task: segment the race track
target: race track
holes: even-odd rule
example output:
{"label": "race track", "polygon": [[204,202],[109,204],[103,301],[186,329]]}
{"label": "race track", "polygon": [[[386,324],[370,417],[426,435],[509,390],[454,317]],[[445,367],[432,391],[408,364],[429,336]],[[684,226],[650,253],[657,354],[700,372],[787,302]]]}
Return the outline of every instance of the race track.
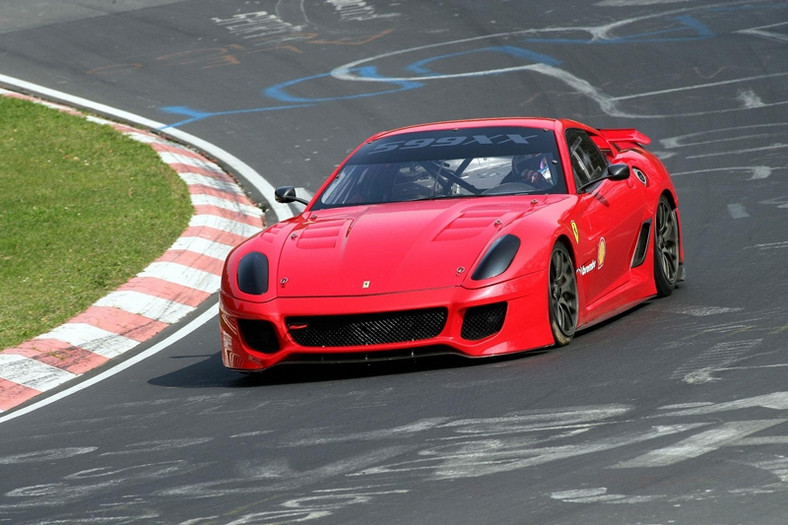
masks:
{"label": "race track", "polygon": [[[215,294],[181,324],[116,362],[148,356],[98,382],[18,417],[0,417],[0,524],[98,523],[113,524],[426,523],[785,524],[788,492],[788,263],[788,81],[788,4],[777,0],[688,1],[626,0],[387,2],[376,0],[124,0],[7,0],[0,5],[0,73],[163,123],[162,131],[187,132],[242,160],[273,186],[290,184],[311,193],[354,145],[376,131],[429,120],[514,115],[568,116],[598,127],[635,127],[653,138],[652,146],[673,174],[681,202],[688,276],[686,283],[669,298],[654,301],[578,335],[568,348],[479,362],[442,359],[373,367],[281,368],[259,377],[238,376],[221,367]],[[249,179],[240,181],[259,203],[268,200]]]}

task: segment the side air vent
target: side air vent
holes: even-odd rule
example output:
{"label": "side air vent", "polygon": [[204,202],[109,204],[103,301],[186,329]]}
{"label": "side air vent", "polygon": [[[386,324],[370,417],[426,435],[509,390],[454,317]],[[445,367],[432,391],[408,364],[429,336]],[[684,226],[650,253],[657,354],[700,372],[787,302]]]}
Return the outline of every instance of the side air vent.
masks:
{"label": "side air vent", "polygon": [[262,320],[244,319],[239,319],[238,322],[241,335],[245,343],[251,348],[256,351],[267,354],[271,354],[277,352],[280,348],[274,327],[270,322]]}
{"label": "side air vent", "polygon": [[645,186],[648,186],[648,180],[644,172],[637,168],[634,168],[633,171],[638,180]]}
{"label": "side air vent", "polygon": [[651,219],[650,219],[642,223],[631,266],[633,268],[642,265],[646,257],[650,243]]}
{"label": "side air vent", "polygon": [[500,331],[503,325],[506,315],[507,307],[507,303],[503,302],[486,305],[473,307],[468,309],[464,317],[461,332],[462,338],[469,340],[478,340],[494,334]]}

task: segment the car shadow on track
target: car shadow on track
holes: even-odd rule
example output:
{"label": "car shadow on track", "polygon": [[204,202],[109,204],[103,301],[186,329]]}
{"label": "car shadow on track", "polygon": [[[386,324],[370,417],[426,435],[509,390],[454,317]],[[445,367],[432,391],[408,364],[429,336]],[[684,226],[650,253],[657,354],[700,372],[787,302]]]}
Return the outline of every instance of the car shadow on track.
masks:
{"label": "car shadow on track", "polygon": [[436,370],[481,366],[543,354],[549,350],[538,350],[518,354],[480,359],[472,359],[449,355],[434,356],[386,362],[329,364],[283,364],[261,372],[251,373],[239,373],[224,368],[218,352],[201,361],[186,366],[170,373],[150,379],[149,384],[171,388],[245,388],[271,386],[277,385],[334,381],[390,375],[428,372]]}
{"label": "car shadow on track", "polygon": [[[420,373],[445,369],[455,369],[498,364],[506,362],[520,362],[529,358],[553,352],[561,352],[561,348],[551,347],[502,356],[474,359],[449,354],[425,356],[409,359],[360,363],[281,364],[265,371],[253,373],[240,373],[226,369],[222,364],[219,352],[212,353],[204,359],[184,366],[176,370],[149,380],[149,384],[170,388],[248,388],[290,384],[314,383],[364,378],[390,375]],[[650,305],[650,300],[593,326],[578,332],[578,340],[569,347],[582,343],[584,335],[596,332]],[[190,360],[204,356],[177,356],[172,359]]]}

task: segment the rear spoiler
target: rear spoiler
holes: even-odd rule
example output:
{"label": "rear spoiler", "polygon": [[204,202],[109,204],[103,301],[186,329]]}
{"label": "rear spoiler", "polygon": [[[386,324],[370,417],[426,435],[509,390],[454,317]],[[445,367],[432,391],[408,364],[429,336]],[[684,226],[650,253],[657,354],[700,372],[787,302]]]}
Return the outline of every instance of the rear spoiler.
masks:
{"label": "rear spoiler", "polygon": [[624,129],[600,129],[599,132],[608,142],[613,144],[620,148],[624,148],[638,146],[645,146],[652,142],[650,138],[644,134],[633,128],[626,128]]}

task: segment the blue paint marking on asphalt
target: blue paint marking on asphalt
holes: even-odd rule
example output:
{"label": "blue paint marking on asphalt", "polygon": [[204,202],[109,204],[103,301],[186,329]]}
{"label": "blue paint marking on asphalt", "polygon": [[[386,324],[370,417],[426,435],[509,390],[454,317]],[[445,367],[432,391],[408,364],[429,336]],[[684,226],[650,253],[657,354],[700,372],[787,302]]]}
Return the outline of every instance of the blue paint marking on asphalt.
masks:
{"label": "blue paint marking on asphalt", "polygon": [[[330,73],[308,76],[281,83],[267,88],[261,92],[265,96],[287,105],[259,107],[241,110],[210,112],[201,111],[185,106],[172,106],[160,108],[165,112],[187,116],[184,120],[165,126],[161,129],[178,127],[211,117],[260,112],[306,108],[328,102],[357,99],[391,94],[422,87],[424,83],[411,80],[398,80],[380,76],[376,66],[366,66],[351,70],[363,78],[378,79],[385,84],[394,84],[393,88],[372,92],[332,97],[306,97],[293,95],[288,92],[289,88],[307,82],[331,77]],[[713,38],[717,35],[704,23],[690,15],[666,17],[669,22],[679,24],[663,29],[604,39],[538,38],[526,38],[523,43],[540,43],[582,45],[614,45],[638,43],[687,42]],[[539,63],[555,67],[561,64],[560,60],[525,48],[513,46],[488,46],[481,48],[439,55],[416,61],[406,66],[405,70],[421,75],[426,80],[441,77],[430,66],[441,60],[481,53],[501,53],[523,60],[529,64]],[[779,6],[765,5],[754,5],[734,6],[726,9],[733,10],[764,8],[778,8],[787,5],[783,4]],[[478,74],[503,74],[504,71],[482,72]],[[717,7],[708,10],[719,12],[727,8]]]}
{"label": "blue paint marking on asphalt", "polygon": [[[263,95],[285,102],[306,103],[318,103],[362,98],[388,94],[414,89],[422,86],[422,83],[407,81],[382,81],[382,82],[396,85],[400,87],[371,93],[365,93],[335,97],[313,98],[298,97],[287,93],[286,89],[292,86],[308,81],[321,78],[331,78],[331,73],[327,73],[318,75],[300,78],[273,86],[264,90]],[[378,74],[376,66],[367,66],[351,70],[358,73],[362,77],[374,79],[384,79]]]}
{"label": "blue paint marking on asphalt", "polygon": [[171,106],[161,107],[160,110],[168,113],[188,116],[189,118],[170,124],[158,128],[158,130],[164,130],[170,128],[177,128],[184,125],[209,118],[220,116],[282,110],[310,107],[313,104],[299,104],[294,105],[266,107],[262,107],[239,110],[233,110],[213,112],[206,112],[193,109],[188,106]]}
{"label": "blue paint marking on asphalt", "polygon": [[541,63],[556,66],[560,65],[561,61],[550,56],[528,50],[523,48],[512,46],[493,46],[467,51],[463,51],[441,55],[415,62],[404,69],[426,76],[441,76],[425,66],[436,61],[441,60],[478,53],[498,53],[536,63]]}
{"label": "blue paint marking on asphalt", "polygon": [[[287,91],[291,86],[322,78],[332,78],[330,73],[308,76],[278,84],[265,89],[262,93],[266,97],[290,104],[281,106],[271,106],[237,110],[210,112],[202,111],[186,106],[167,106],[159,109],[168,113],[187,116],[188,118],[162,127],[161,129],[174,128],[212,117],[259,112],[304,108],[327,102],[357,99],[389,94],[415,89],[424,86],[421,82],[402,80],[387,80],[379,74],[376,66],[367,66],[350,70],[357,73],[361,77],[373,79],[381,79],[381,83],[394,84],[395,88],[380,91],[333,97],[311,98],[292,95]],[[426,78],[435,74],[424,66],[437,60],[481,52],[496,52],[523,59],[530,63],[543,63],[556,66],[561,62],[547,55],[512,46],[495,46],[485,48],[438,56],[415,62],[405,68],[423,74]]]}
{"label": "blue paint marking on asphalt", "polygon": [[[201,120],[214,117],[221,116],[312,107],[317,104],[327,102],[363,98],[393,93],[421,87],[422,83],[407,81],[395,81],[387,82],[398,87],[381,91],[336,97],[312,98],[294,96],[287,93],[287,88],[305,82],[322,78],[331,78],[330,73],[304,77],[276,85],[263,90],[264,95],[275,100],[288,103],[288,105],[251,108],[247,109],[212,112],[207,112],[194,109],[188,106],[170,106],[159,108],[163,111],[168,113],[187,116],[186,119],[164,126],[160,130],[175,128]],[[377,79],[383,78],[378,73],[376,67],[369,66],[353,70],[363,77]]]}

